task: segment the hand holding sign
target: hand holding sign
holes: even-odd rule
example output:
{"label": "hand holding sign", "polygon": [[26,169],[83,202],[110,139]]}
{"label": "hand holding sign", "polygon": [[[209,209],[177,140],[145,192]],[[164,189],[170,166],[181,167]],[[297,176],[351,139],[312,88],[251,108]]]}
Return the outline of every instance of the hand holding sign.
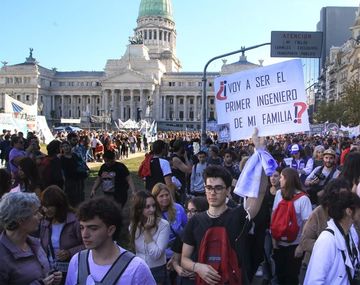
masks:
{"label": "hand holding sign", "polygon": [[260,136],[265,136],[307,131],[309,130],[309,126],[306,100],[301,60],[293,60],[264,67],[258,68],[216,78],[215,85],[217,120],[225,139],[222,141],[232,141],[251,137],[254,127],[258,128]]}
{"label": "hand holding sign", "polygon": [[252,136],[252,140],[255,146],[256,150],[261,150],[265,149],[266,145],[266,142],[265,137],[259,137],[258,135],[259,131],[258,128],[255,128]]}

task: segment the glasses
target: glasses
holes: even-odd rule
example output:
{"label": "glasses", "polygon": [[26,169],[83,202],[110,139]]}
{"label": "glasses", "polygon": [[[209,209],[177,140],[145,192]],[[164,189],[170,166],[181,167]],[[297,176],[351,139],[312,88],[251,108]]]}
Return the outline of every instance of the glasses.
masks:
{"label": "glasses", "polygon": [[192,215],[197,213],[198,211],[195,209],[188,210],[187,208],[186,213],[188,214],[192,214]]}
{"label": "glasses", "polygon": [[214,191],[216,193],[221,193],[226,187],[222,185],[217,185],[213,186],[209,185],[205,185],[205,188],[206,192],[210,193],[210,192]]}

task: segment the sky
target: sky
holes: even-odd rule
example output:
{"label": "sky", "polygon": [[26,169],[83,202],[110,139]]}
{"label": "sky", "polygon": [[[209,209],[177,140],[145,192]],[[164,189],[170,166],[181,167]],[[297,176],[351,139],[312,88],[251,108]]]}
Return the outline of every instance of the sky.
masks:
{"label": "sky", "polygon": [[[43,67],[55,68],[59,71],[102,71],[108,59],[120,59],[125,52],[129,36],[133,35],[139,8],[140,0],[0,0],[1,5],[0,44],[0,61],[7,61],[9,65],[24,62],[29,53],[29,47],[34,48],[33,55]],[[359,0],[253,0],[249,1],[233,0],[172,0],[177,33],[177,55],[182,64],[182,71],[202,71],[207,61],[216,56],[241,49],[242,46],[248,47],[263,43],[270,42],[271,31],[316,31],[316,25],[320,18],[320,8],[327,6],[359,6]],[[266,46],[246,52],[248,61],[256,63],[262,58],[265,65],[286,60],[286,58],[270,58],[270,46]],[[210,64],[208,71],[219,71],[222,64],[221,59]],[[226,58],[229,63],[239,60],[239,55]]]}

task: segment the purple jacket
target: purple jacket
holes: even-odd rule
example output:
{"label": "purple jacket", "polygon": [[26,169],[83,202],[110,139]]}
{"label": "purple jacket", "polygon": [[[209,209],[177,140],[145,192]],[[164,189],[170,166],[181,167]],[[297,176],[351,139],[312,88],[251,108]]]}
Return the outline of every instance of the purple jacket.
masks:
{"label": "purple jacket", "polygon": [[40,244],[40,240],[29,236],[26,243],[30,246],[31,250],[27,251],[23,251],[12,243],[12,242],[3,231],[0,235],[0,284],[13,285],[23,284],[34,285],[40,285],[40,280],[44,279],[49,271],[49,263],[46,254]]}
{"label": "purple jacket", "polygon": [[[83,244],[80,230],[80,226],[79,222],[74,213],[69,212],[65,221],[65,224],[60,235],[60,249],[64,249],[69,251],[71,256],[70,258],[75,254],[85,248]],[[40,233],[39,235],[42,247],[49,256],[50,252],[49,247],[49,243],[51,236],[51,224],[47,219],[43,219],[40,224]]]}

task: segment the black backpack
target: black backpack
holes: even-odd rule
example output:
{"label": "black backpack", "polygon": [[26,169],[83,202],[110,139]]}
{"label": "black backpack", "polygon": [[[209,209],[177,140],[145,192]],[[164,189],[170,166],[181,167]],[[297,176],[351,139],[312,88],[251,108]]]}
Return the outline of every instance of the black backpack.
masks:
{"label": "black backpack", "polygon": [[156,183],[164,183],[165,185],[165,181],[163,175],[163,174],[160,163],[160,159],[156,157],[157,158],[152,158],[150,162],[150,171],[151,175],[146,177],[145,184],[145,188],[149,191],[151,191],[153,187]]}

